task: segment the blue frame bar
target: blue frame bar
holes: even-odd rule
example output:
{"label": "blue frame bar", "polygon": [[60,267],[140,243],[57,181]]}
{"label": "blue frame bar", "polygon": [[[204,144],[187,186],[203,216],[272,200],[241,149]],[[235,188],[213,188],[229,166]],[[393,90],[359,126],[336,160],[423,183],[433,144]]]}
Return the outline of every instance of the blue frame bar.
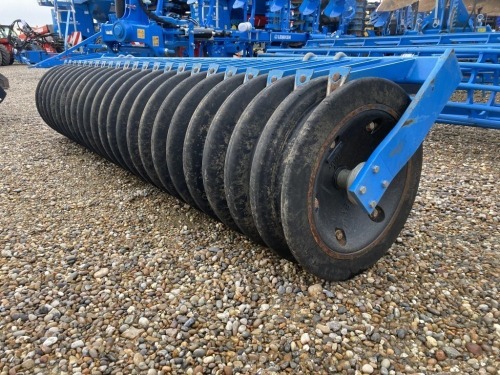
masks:
{"label": "blue frame bar", "polygon": [[428,78],[423,84],[413,99],[410,105],[396,125],[371,155],[362,168],[357,176],[348,188],[349,193],[368,214],[372,213],[385,192],[390,183],[421,145],[449,98],[462,79],[457,60],[452,50],[448,50],[441,56]]}

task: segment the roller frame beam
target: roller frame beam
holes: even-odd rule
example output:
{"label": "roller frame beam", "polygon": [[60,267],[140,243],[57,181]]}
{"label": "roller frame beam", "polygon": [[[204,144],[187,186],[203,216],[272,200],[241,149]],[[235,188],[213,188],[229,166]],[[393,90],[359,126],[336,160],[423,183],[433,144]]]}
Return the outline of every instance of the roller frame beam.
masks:
{"label": "roller frame beam", "polygon": [[[451,98],[438,118],[437,122],[455,125],[500,129],[500,122],[499,103],[495,101],[496,94],[500,91],[500,44],[487,44],[483,45],[459,45],[453,48],[458,59],[463,78],[457,89],[467,91],[467,101],[458,103]],[[373,48],[369,47],[348,47],[305,48],[301,50],[282,50],[272,49],[276,53],[270,52],[260,56],[280,58],[291,55],[296,56],[303,54],[314,54],[318,56],[332,56],[341,53],[345,55],[358,57],[397,56],[435,56],[441,54],[446,50],[445,46],[431,46],[427,47],[398,47],[394,48],[386,47]],[[474,94],[479,91],[483,93],[482,99]]]}

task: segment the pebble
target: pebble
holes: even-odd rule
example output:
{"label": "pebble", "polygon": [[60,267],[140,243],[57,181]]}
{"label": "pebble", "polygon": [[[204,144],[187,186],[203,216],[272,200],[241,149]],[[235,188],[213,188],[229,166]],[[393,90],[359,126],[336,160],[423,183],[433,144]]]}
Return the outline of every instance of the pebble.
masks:
{"label": "pebble", "polygon": [[311,297],[317,297],[323,294],[323,288],[322,284],[313,284],[308,287],[308,292]]}
{"label": "pebble", "polygon": [[430,336],[426,336],[426,342],[428,347],[436,347],[438,343],[437,344],[437,340],[434,337]]}
{"label": "pebble", "polygon": [[442,349],[446,354],[448,358],[456,358],[461,356],[461,353],[456,349],[452,347],[448,346],[444,346]]}
{"label": "pebble", "polygon": [[438,361],[442,361],[446,360],[447,357],[444,351],[442,350],[437,350],[435,354],[435,356]]}
{"label": "pebble", "polygon": [[193,356],[196,358],[200,358],[205,356],[206,352],[204,349],[200,348],[193,350]]}
{"label": "pebble", "polygon": [[303,345],[308,344],[310,341],[310,337],[308,333],[303,333],[300,340]]}
{"label": "pebble", "polygon": [[133,361],[136,366],[138,366],[143,363],[144,363],[144,358],[142,354],[140,353],[135,353],[133,357]]}
{"label": "pebble", "polygon": [[477,344],[470,342],[468,342],[465,346],[468,351],[473,355],[475,356],[479,356],[482,355],[483,351],[483,349]]}
{"label": "pebble", "polygon": [[389,359],[385,358],[381,361],[381,366],[382,368],[389,369],[390,365],[391,365],[391,361]]}
{"label": "pebble", "polygon": [[141,327],[146,328],[148,327],[150,322],[149,321],[147,318],[143,317],[139,318],[139,319],[138,323]]}
{"label": "pebble", "polygon": [[48,347],[49,347],[55,344],[58,340],[58,338],[56,337],[50,337],[45,340],[44,341],[42,345]]}
{"label": "pebble", "polygon": [[[498,167],[499,138],[493,130],[436,124],[425,141],[424,160],[418,192],[410,215],[396,241],[376,265],[346,282],[325,282],[307,273],[299,265],[282,259],[257,244],[48,128],[38,114],[34,102],[35,88],[45,71],[16,64],[1,69],[11,80],[7,98],[0,106],[0,246],[0,322],[1,328],[0,374],[139,374],[156,375],[202,373],[209,374],[339,373],[349,375],[364,373],[370,365],[375,373],[391,375],[415,373],[497,374],[500,327],[498,269],[500,211],[497,198],[500,194]],[[67,95],[62,83],[58,92]]]}
{"label": "pebble", "polygon": [[208,356],[204,358],[203,359],[203,363],[206,364],[210,364],[214,362],[215,361],[215,357],[213,356]]}
{"label": "pebble", "polygon": [[129,339],[135,339],[145,331],[142,329],[138,329],[134,327],[129,327],[131,328],[127,328],[122,334],[122,337]]}
{"label": "pebble", "polygon": [[107,268],[101,268],[101,269],[95,272],[93,276],[95,277],[93,278],[100,278],[104,277],[109,274],[109,269]]}
{"label": "pebble", "polygon": [[71,343],[71,348],[74,349],[79,348],[85,346],[84,342],[82,341],[84,340],[78,340]]}
{"label": "pebble", "polygon": [[364,364],[361,369],[361,371],[365,374],[372,374],[374,372],[374,368],[369,364]]}
{"label": "pebble", "polygon": [[32,359],[28,359],[24,361],[23,362],[21,366],[23,369],[30,370],[35,367],[35,361]]}

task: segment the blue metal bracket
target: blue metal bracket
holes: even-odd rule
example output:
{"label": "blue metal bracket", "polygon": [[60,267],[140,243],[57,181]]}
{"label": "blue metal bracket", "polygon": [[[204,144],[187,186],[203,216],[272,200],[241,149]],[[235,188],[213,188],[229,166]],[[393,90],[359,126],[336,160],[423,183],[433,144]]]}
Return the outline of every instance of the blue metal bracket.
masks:
{"label": "blue metal bracket", "polygon": [[195,65],[194,63],[191,71],[191,75],[193,75],[199,73],[202,69],[202,64],[200,63],[195,63]]}
{"label": "blue metal bracket", "polygon": [[314,70],[310,69],[297,69],[295,77],[294,88],[296,88],[308,82],[312,79],[314,72]]}
{"label": "blue metal bracket", "polygon": [[252,79],[258,75],[259,75],[260,71],[260,70],[256,68],[250,67],[251,68],[247,68],[244,79],[244,83],[248,82],[247,81]]}
{"label": "blue metal bracket", "polygon": [[329,95],[336,89],[340,86],[344,84],[350,77],[351,67],[337,67],[330,70],[328,76],[327,96]]}
{"label": "blue metal bracket", "polygon": [[209,64],[207,73],[207,77],[218,72],[219,68],[219,64],[215,63],[211,63],[213,64]]}
{"label": "blue metal bracket", "polygon": [[238,70],[237,67],[234,66],[230,66],[226,68],[224,79],[226,79],[232,76],[236,75]]}
{"label": "blue metal bracket", "polygon": [[284,76],[284,74],[283,70],[271,70],[268,74],[267,82],[267,86],[268,86],[280,79]]}
{"label": "blue metal bracket", "polygon": [[383,141],[375,150],[366,162],[348,189],[349,193],[368,214],[372,213],[391,182],[420,146],[452,94],[462,79],[457,58],[452,50],[447,50],[439,59],[431,73],[418,92],[405,112],[396,125]]}

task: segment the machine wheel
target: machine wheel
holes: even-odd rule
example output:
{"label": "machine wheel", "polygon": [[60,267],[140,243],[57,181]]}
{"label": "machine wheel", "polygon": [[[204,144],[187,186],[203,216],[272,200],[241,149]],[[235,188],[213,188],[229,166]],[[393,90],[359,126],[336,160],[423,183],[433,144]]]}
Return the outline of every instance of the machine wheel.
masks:
{"label": "machine wheel", "polygon": [[[137,170],[129,152],[129,147],[127,133],[133,106],[136,101],[139,101],[142,110],[150,97],[139,95],[139,94],[143,88],[162,73],[161,71],[145,71],[145,74],[126,89],[126,95],[119,101],[121,102],[117,113],[115,133],[118,148],[121,158],[127,166],[130,171],[144,179],[142,172],[141,173]],[[137,122],[136,126],[138,127],[138,121],[140,118],[140,115],[135,117]]]}
{"label": "machine wheel", "polygon": [[[65,133],[55,125],[52,117],[52,113],[50,105],[51,97],[48,93],[52,93],[52,86],[57,83],[61,76],[63,74],[67,71],[73,67],[68,66],[64,66],[60,69],[54,70],[54,74],[50,74],[50,75],[44,83],[43,91],[42,91],[45,95],[40,101],[40,112],[44,120],[51,128],[55,130],[61,134],[65,135]],[[53,71],[48,72],[52,73]]]}
{"label": "machine wheel", "polygon": [[284,160],[283,156],[295,129],[303,124],[312,111],[326,96],[327,78],[323,77],[315,79],[293,91],[280,105],[270,118],[261,134],[253,156],[250,178],[250,204],[254,221],[260,235],[266,244],[280,255],[290,258],[291,254],[283,232],[281,220],[281,191]]}
{"label": "machine wheel", "polygon": [[71,122],[66,121],[64,117],[65,111],[65,107],[64,103],[67,97],[71,95],[72,91],[70,89],[75,81],[79,81],[82,77],[86,77],[89,73],[95,72],[95,68],[89,67],[83,67],[71,73],[71,79],[67,79],[61,82],[61,83],[58,87],[54,89],[54,95],[52,104],[54,120],[59,128],[65,128],[68,133],[82,145],[93,151],[93,150],[89,145],[85,137],[83,137],[82,130]]}
{"label": "machine wheel", "polygon": [[203,151],[202,170],[204,186],[207,198],[212,208],[219,220],[229,227],[237,231],[241,231],[233,219],[229,210],[224,187],[224,167],[228,145],[235,126],[241,116],[253,98],[266,87],[267,76],[258,76],[242,85],[226,99],[217,112],[209,128]]}
{"label": "machine wheel", "polygon": [[4,66],[9,65],[10,60],[11,58],[10,54],[7,48],[2,44],[0,44],[0,51],[1,65]]}
{"label": "machine wheel", "polygon": [[162,84],[152,93],[148,102],[145,107],[140,120],[138,132],[138,139],[141,162],[148,177],[153,184],[160,188],[165,189],[155,170],[152,155],[152,136],[155,119],[163,102],[174,88],[181,82],[189,76],[186,74],[177,74],[173,71],[164,74],[167,81]]}
{"label": "machine wheel", "polygon": [[[255,225],[252,214],[249,197],[250,193],[249,188],[251,167],[255,148],[259,138],[268,120],[279,105],[293,90],[295,77],[290,76],[279,80],[258,93],[246,108],[235,127],[228,146],[224,169],[224,188],[229,210],[233,219],[242,232],[251,239],[259,243],[263,242]],[[282,256],[289,259],[293,258],[290,252],[282,252]]]}
{"label": "machine wheel", "polygon": [[118,74],[110,77],[103,83],[96,94],[92,103],[90,120],[92,124],[97,124],[97,127],[99,136],[96,140],[104,150],[109,160],[118,165],[121,165],[119,161],[115,157],[109,143],[107,132],[107,115],[112,101],[117,90],[129,79],[141,71],[137,69],[133,70],[128,70],[120,70]]}
{"label": "machine wheel", "polygon": [[140,92],[136,93],[136,97],[131,106],[127,121],[127,132],[126,137],[129,155],[136,170],[142,177],[142,178],[155,184],[154,180],[150,179],[143,165],[140,152],[139,135],[139,130],[142,116],[148,107],[151,97],[160,86],[173,76],[173,72],[160,72],[160,74],[145,86],[140,88]]}
{"label": "machine wheel", "polygon": [[[197,84],[187,93],[179,104],[172,118],[167,137],[166,148],[166,155],[167,163],[171,178],[176,190],[183,200],[192,206],[202,210],[196,203],[189,192],[184,174],[183,165],[183,153],[185,136],[192,116],[199,104],[210,91],[214,87],[224,79],[224,73],[217,73],[204,79]],[[204,211],[209,215],[214,216],[211,210]]]}
{"label": "machine wheel", "polygon": [[111,77],[117,76],[122,71],[114,68],[109,68],[103,70],[91,77],[91,78],[80,83],[74,92],[69,108],[70,116],[80,129],[83,129],[90,144],[100,155],[109,160],[110,160],[100,141],[98,131],[97,122],[90,122],[92,104],[99,89],[104,82]]}
{"label": "machine wheel", "polygon": [[182,80],[167,96],[160,107],[154,122],[151,139],[151,146],[152,158],[155,170],[159,178],[164,189],[174,196],[181,198],[174,185],[171,178],[166,155],[166,148],[167,138],[172,118],[183,97],[198,83],[205,78],[205,74],[196,74],[191,76],[191,72],[185,72],[180,75],[186,75],[187,78]]}
{"label": "machine wheel", "polygon": [[91,69],[86,71],[73,81],[67,89],[65,94],[61,96],[61,103],[59,111],[59,121],[68,124],[69,127],[73,129],[73,132],[79,132],[81,138],[85,140],[86,147],[95,152],[98,152],[89,142],[88,138],[84,132],[84,127],[80,128],[77,122],[72,120],[71,113],[71,103],[75,95],[75,93],[79,85],[88,81],[87,77],[95,75],[95,69]]}
{"label": "machine wheel", "polygon": [[49,98],[45,94],[47,87],[49,83],[53,77],[58,75],[61,70],[69,68],[67,67],[69,66],[62,65],[55,67],[45,74],[43,76],[38,83],[37,87],[35,91],[35,96],[36,106],[39,113],[43,120],[51,127],[52,127],[48,121],[48,117],[45,111],[45,105]]}
{"label": "machine wheel", "polygon": [[310,272],[326,280],[345,280],[370,267],[386,253],[402,228],[411,209],[418,187],[422,162],[422,148],[418,150],[391,183],[372,215],[366,214],[364,210],[349,200],[345,189],[339,186],[339,171],[353,169],[368,158],[397,122],[409,104],[409,97],[399,86],[390,81],[377,78],[356,79],[339,88],[321,102],[297,133],[293,143],[284,159],[286,163],[281,198],[281,211],[284,233],[291,251],[300,264]]}
{"label": "machine wheel", "polygon": [[61,86],[64,86],[68,81],[68,77],[71,77],[80,72],[84,67],[71,67],[74,69],[69,69],[65,71],[60,74],[52,81],[48,91],[50,99],[48,103],[47,102],[49,111],[48,116],[50,120],[53,125],[59,132],[75,142],[82,144],[80,139],[77,138],[70,130],[66,124],[61,124],[58,120],[56,113],[59,109],[59,103],[56,102],[58,96],[57,93],[61,91]]}
{"label": "machine wheel", "polygon": [[[109,107],[107,106],[101,106],[100,112],[105,112],[106,120],[106,133],[110,148],[114,156],[114,157],[123,168],[128,170],[135,174],[135,170],[130,169],[130,165],[129,164],[120,151],[119,144],[120,140],[119,135],[119,129],[126,126],[126,120],[119,117],[119,112],[122,104],[127,94],[138,81],[150,74],[150,71],[141,70],[122,83],[117,90],[113,90]],[[125,141],[126,144],[126,137],[123,137]]]}
{"label": "machine wheel", "polygon": [[243,77],[238,74],[221,82],[212,89],[203,99],[198,106],[191,119],[186,134],[183,151],[183,167],[186,183],[191,196],[202,211],[211,213],[213,215],[213,211],[207,199],[203,183],[202,170],[203,151],[208,129],[212,121],[218,110],[230,94],[243,84]]}

